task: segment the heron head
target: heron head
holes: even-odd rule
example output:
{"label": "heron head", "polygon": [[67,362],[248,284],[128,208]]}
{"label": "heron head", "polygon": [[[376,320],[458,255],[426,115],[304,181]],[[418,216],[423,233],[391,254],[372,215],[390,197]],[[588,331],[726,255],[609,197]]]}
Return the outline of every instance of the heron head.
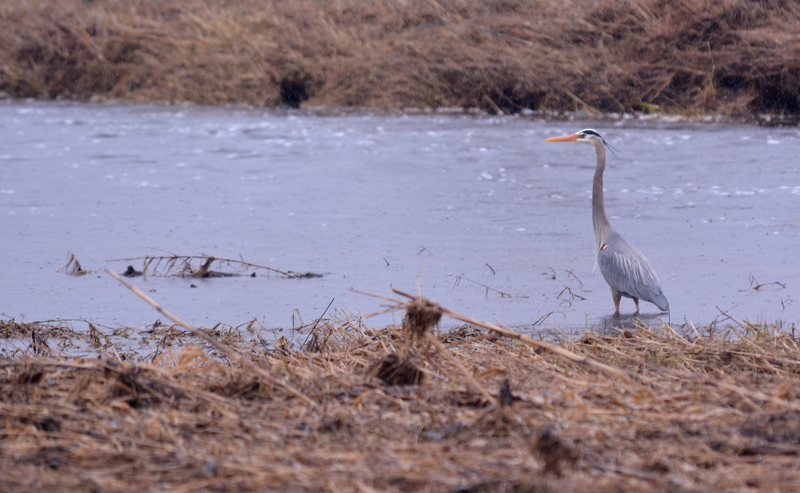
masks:
{"label": "heron head", "polygon": [[580,142],[594,145],[602,143],[603,144],[605,143],[603,139],[597,131],[592,129],[585,129],[575,133],[546,139],[547,142]]}

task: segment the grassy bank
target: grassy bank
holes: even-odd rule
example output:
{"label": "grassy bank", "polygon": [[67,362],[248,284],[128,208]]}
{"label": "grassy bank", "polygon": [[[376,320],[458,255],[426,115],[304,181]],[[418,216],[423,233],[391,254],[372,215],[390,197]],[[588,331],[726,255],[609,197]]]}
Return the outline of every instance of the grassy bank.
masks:
{"label": "grassy bank", "polygon": [[793,115],[800,111],[800,6],[790,0],[703,0],[698,2],[651,0],[554,0],[272,1],[172,0],[163,1],[9,0],[0,9],[0,91],[16,97],[88,99],[94,97],[136,101],[193,102],[205,104],[241,103],[262,106],[309,104],[377,108],[430,107],[476,107],[512,113],[525,109],[582,110],[609,112],[666,111],[686,114],[719,113],[740,117],[758,113]]}
{"label": "grassy bank", "polygon": [[[129,348],[112,346],[95,330],[83,335],[9,321],[0,324],[1,337],[22,342],[18,354],[0,360],[0,486],[3,491],[315,491],[608,492],[631,491],[797,491],[800,487],[798,432],[800,425],[800,347],[795,328],[782,331],[747,324],[681,331],[669,326],[586,334],[576,340],[554,341],[554,348],[501,337],[470,325],[441,336],[424,332],[441,315],[434,304],[408,315],[404,327],[373,330],[356,320],[324,321],[306,327],[303,345],[245,343],[236,329],[205,331],[232,359],[194,344],[186,332],[175,326],[153,326],[146,336],[161,340],[159,353],[136,356]],[[82,336],[100,357],[65,359],[55,355]]]}

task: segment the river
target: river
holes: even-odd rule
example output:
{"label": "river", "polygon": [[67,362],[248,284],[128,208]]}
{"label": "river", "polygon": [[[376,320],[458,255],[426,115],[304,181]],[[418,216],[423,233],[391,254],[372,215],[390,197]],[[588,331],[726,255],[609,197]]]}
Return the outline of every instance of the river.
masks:
{"label": "river", "polygon": [[[167,255],[205,255],[245,261],[285,271],[318,273],[323,277],[290,279],[264,269],[242,271],[242,276],[206,279],[153,275],[131,281],[184,320],[207,328],[222,323],[236,326],[254,319],[265,327],[292,327],[323,316],[350,316],[378,311],[385,302],[351,290],[392,296],[391,287],[423,295],[458,313],[524,330],[578,331],[615,325],[609,288],[595,267],[590,195],[595,158],[589,145],[544,143],[544,139],[592,126],[619,152],[609,157],[605,178],[607,211],[614,228],[646,255],[658,273],[672,312],[662,315],[653,304],[641,303],[643,321],[701,325],[731,320],[788,324],[798,322],[800,290],[800,131],[796,128],[768,128],[746,125],[630,120],[592,122],[548,121],[533,117],[497,117],[456,114],[325,114],[321,112],[6,101],[0,102],[0,249],[2,253],[0,313],[17,321],[86,320],[106,327],[147,325],[162,317],[101,269],[142,268],[142,261],[112,260]],[[92,274],[74,277],[61,271],[70,253]],[[374,328],[399,321],[401,314],[385,314],[366,321]],[[621,320],[630,319],[634,302],[623,299]]]}

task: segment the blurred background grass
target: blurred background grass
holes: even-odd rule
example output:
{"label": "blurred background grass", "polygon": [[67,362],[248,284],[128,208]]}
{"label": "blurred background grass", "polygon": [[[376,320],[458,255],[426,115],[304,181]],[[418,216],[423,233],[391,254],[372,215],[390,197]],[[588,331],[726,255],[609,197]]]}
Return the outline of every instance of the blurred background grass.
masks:
{"label": "blurred background grass", "polygon": [[685,114],[719,113],[735,117],[763,113],[790,115],[800,113],[800,3],[786,0],[629,0],[296,0],[292,1],[156,0],[6,0],[0,9],[0,91],[15,97],[181,102],[267,106],[307,104],[338,107],[401,108],[480,107],[492,112],[514,113],[526,109],[638,112],[654,110]]}

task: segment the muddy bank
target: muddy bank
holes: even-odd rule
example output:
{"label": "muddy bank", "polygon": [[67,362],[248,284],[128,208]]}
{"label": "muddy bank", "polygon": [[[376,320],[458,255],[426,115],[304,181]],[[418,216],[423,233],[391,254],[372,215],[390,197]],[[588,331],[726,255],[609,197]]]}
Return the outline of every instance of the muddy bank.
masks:
{"label": "muddy bank", "polygon": [[237,360],[232,362],[179,327],[153,326],[152,335],[160,340],[159,350],[144,358],[99,336],[88,342],[95,354],[84,359],[58,358],[59,347],[81,336],[62,331],[48,339],[49,327],[0,322],[0,337],[21,340],[17,354],[0,358],[0,457],[4,488],[11,491],[137,491],[168,488],[183,491],[535,491],[796,491],[799,486],[797,430],[800,420],[798,339],[794,329],[777,335],[777,327],[709,326],[686,334],[666,325],[653,332],[642,327],[609,335],[588,333],[575,340],[555,341],[559,349],[607,366],[599,371],[541,348],[468,325],[441,336],[410,336],[410,327],[375,330],[356,320],[328,320],[304,328],[304,343],[269,346],[246,342],[237,329],[204,332],[221,346],[237,349]]}
{"label": "muddy bank", "polygon": [[91,1],[27,2],[14,0],[0,9],[0,91],[16,97],[132,100],[213,104],[238,103],[265,106],[302,104],[383,108],[424,107],[478,107],[493,112],[518,112],[524,110],[583,110],[609,112],[667,111],[694,114],[713,112],[738,117],[762,113],[791,116],[800,112],[800,9],[795,2],[776,0],[744,2],[730,0],[693,2],[635,1],[486,1],[392,2],[373,0],[362,2],[224,2],[205,0],[153,2]]}

